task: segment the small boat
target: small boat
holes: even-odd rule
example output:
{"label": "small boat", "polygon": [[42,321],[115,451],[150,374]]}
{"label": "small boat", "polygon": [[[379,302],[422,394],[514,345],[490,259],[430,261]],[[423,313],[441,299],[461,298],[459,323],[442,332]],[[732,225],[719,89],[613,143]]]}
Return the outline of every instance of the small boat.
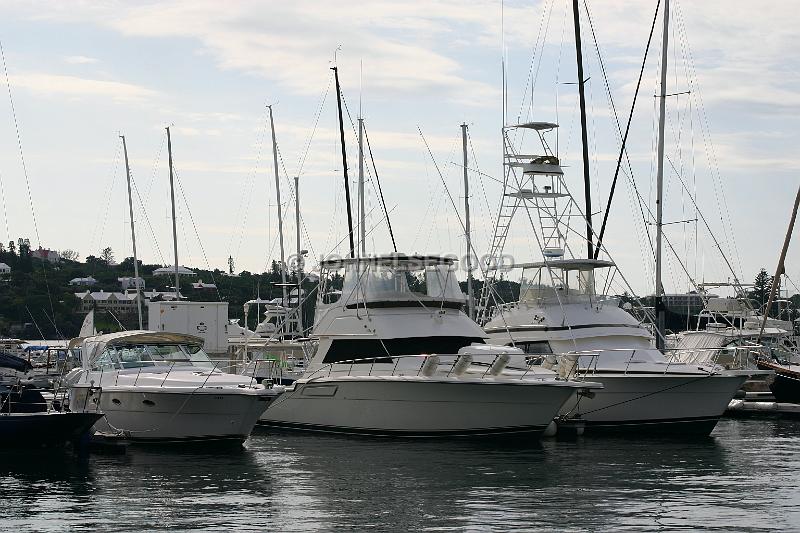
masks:
{"label": "small boat", "polygon": [[219,370],[202,349],[203,341],[200,337],[176,333],[135,330],[84,338],[81,343],[81,368],[72,370],[65,378],[65,384],[70,387],[69,406],[73,411],[87,412],[102,411],[106,416],[95,425],[95,430],[105,436],[140,442],[226,441],[242,442],[248,437],[257,420],[272,400],[281,393],[282,388],[259,384],[251,377],[225,373]]}
{"label": "small boat", "polygon": [[[19,380],[16,384],[0,386],[0,447],[37,447],[62,445],[68,442],[77,442],[83,437],[97,420],[102,417],[102,412],[73,413],[55,409],[52,402],[47,402],[39,390],[23,385]],[[0,368],[7,369],[22,373],[28,372],[32,367],[26,360],[11,354],[0,352]]]}
{"label": "small boat", "polygon": [[800,404],[800,365],[794,365],[787,362],[772,361],[763,359],[757,361],[758,369],[774,371],[775,375],[769,386],[769,387],[777,403],[785,403]]}

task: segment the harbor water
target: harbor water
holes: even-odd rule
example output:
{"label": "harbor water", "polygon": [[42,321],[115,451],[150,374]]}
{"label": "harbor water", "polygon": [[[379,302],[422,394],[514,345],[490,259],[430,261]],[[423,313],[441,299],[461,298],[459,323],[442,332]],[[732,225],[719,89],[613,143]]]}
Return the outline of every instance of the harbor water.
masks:
{"label": "harbor water", "polygon": [[0,451],[0,523],[5,531],[113,530],[118,531],[188,530],[289,531],[466,531],[500,531],[663,530],[696,529],[726,531],[800,530],[800,420],[723,419],[709,438],[694,440],[595,438],[583,437],[572,440],[547,440],[531,445],[446,441],[383,440],[272,432],[257,428],[242,450],[128,448],[127,454],[78,457],[68,452]]}

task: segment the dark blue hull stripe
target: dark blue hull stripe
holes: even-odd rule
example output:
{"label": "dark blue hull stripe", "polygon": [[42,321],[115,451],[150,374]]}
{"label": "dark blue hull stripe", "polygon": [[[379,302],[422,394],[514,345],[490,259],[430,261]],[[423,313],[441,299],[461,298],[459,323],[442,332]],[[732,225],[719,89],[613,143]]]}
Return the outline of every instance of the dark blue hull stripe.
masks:
{"label": "dark blue hull stripe", "polygon": [[264,421],[260,420],[259,425],[272,428],[305,431],[320,432],[353,435],[363,435],[381,437],[421,438],[447,438],[510,435],[538,436],[546,429],[547,425],[537,425],[495,428],[468,429],[458,430],[421,431],[411,430],[393,430],[370,428],[359,428],[299,423],[271,421]]}

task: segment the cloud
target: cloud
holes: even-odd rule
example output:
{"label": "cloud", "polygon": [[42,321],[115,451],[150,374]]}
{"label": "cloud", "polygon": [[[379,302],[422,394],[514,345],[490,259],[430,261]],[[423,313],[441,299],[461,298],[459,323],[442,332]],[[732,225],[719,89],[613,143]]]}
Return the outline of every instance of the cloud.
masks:
{"label": "cloud", "polygon": [[97,63],[99,60],[96,58],[80,55],[73,56],[68,56],[64,58],[64,61],[69,64],[90,64]]}
{"label": "cloud", "polygon": [[[176,37],[197,40],[201,52],[213,58],[222,69],[235,70],[275,81],[299,94],[316,94],[330,74],[328,68],[339,45],[344,43],[339,59],[352,65],[364,57],[364,90],[387,95],[403,92],[439,92],[459,104],[482,107],[499,100],[499,89],[484,82],[434,45],[436,39],[452,39],[455,34],[454,24],[469,26],[469,33],[480,32],[487,13],[498,11],[483,1],[465,6],[460,2],[437,0],[422,6],[418,3],[374,2],[367,11],[361,2],[347,0],[334,3],[304,2],[283,3],[239,2],[220,9],[219,3],[207,0],[189,1],[178,0],[170,3],[105,6],[81,3],[68,9],[57,3],[29,15],[33,18],[80,23],[92,22],[130,37]],[[342,86],[352,88],[359,85],[359,77],[354,69],[342,76]]]}
{"label": "cloud", "polygon": [[73,97],[83,97],[102,96],[121,101],[143,100],[155,96],[157,92],[138,85],[120,82],[90,79],[63,75],[29,72],[12,75],[10,80],[14,86],[26,89],[34,93],[42,95],[53,95]]}

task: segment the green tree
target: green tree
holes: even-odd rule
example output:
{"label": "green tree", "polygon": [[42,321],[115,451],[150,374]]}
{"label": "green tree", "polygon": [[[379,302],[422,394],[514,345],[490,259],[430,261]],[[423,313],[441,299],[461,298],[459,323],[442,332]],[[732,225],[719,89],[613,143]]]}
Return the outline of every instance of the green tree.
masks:
{"label": "green tree", "polygon": [[100,258],[108,265],[114,265],[115,263],[113,251],[111,247],[105,247],[101,252]]}
{"label": "green tree", "polygon": [[768,274],[766,270],[762,268],[757,275],[754,281],[753,290],[749,292],[749,297],[753,300],[758,303],[759,307],[763,307],[767,303],[772,284],[773,277]]}

